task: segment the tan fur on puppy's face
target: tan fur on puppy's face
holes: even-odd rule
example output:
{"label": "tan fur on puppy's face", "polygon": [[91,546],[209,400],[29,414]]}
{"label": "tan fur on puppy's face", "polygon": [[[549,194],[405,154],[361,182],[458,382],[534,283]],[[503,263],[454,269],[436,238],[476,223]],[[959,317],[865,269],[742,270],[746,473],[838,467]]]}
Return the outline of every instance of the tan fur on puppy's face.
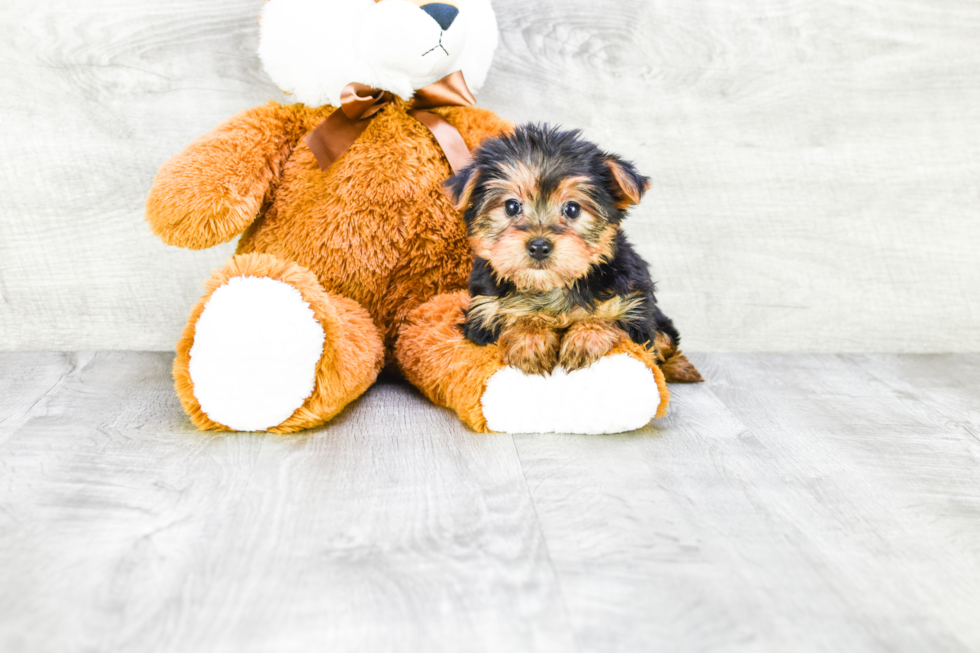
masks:
{"label": "tan fur on puppy's face", "polygon": [[[551,190],[540,188],[536,172],[521,163],[508,167],[505,178],[486,183],[489,194],[482,211],[470,227],[470,243],[476,255],[486,260],[500,278],[513,282],[521,290],[543,291],[570,286],[587,274],[591,268],[612,256],[612,245],[618,226],[603,219],[592,199],[595,194],[588,177],[572,177],[562,180]],[[527,251],[528,243],[539,238],[547,240],[552,246],[552,254],[543,261],[534,260]],[[517,216],[509,216],[506,209],[508,201],[517,201],[522,209]],[[573,219],[563,212],[571,202],[581,207],[578,217]]]}

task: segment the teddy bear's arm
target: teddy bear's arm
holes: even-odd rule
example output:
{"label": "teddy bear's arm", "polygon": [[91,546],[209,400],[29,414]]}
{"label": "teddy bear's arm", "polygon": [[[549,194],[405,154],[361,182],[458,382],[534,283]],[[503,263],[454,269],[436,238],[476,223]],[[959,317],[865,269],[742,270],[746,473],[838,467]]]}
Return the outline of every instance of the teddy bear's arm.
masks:
{"label": "teddy bear's arm", "polygon": [[302,111],[306,107],[286,106],[273,102],[243,112],[192,143],[182,152],[165,163],[158,173],[146,203],[146,216],[152,231],[167,244],[194,249],[203,249],[228,241],[241,233],[257,218],[289,155],[305,132]]}

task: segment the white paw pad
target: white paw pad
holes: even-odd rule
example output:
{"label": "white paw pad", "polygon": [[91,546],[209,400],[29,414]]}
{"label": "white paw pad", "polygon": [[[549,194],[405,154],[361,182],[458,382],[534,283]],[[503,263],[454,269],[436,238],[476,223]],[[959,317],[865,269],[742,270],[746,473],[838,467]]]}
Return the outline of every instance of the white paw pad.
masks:
{"label": "white paw pad", "polygon": [[502,369],[489,379],[482,401],[484,416],[491,431],[508,433],[554,433],[599,434],[627,432],[644,427],[655,417],[662,400],[654,374],[645,364],[625,354],[604,357],[589,368],[568,372],[559,367],[549,376],[527,375],[512,366]]}
{"label": "white paw pad", "polygon": [[214,421],[237,431],[263,431],[281,424],[297,410],[313,392],[317,365],[322,354],[325,337],[323,330],[313,311],[297,289],[285,283],[264,277],[235,277],[213,293],[196,325],[189,367],[195,395],[204,413]]}

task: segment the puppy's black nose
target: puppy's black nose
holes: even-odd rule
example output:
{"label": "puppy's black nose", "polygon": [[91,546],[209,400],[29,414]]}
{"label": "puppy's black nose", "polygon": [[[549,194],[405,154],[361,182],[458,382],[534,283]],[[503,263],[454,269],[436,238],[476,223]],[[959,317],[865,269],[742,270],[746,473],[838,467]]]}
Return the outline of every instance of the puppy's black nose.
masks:
{"label": "puppy's black nose", "polygon": [[541,261],[549,257],[552,251],[553,246],[551,242],[543,238],[536,238],[527,243],[527,250],[531,257],[539,261]]}
{"label": "puppy's black nose", "polygon": [[460,12],[456,7],[445,3],[434,2],[422,5],[421,9],[436,21],[440,26],[442,30],[448,30]]}

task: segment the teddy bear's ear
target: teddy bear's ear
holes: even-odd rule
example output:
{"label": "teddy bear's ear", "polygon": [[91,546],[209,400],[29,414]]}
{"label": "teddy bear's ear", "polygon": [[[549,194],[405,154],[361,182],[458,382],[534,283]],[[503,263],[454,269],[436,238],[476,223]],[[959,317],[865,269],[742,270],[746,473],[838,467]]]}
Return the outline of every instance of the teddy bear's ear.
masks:
{"label": "teddy bear's ear", "polygon": [[623,160],[615,156],[609,156],[605,162],[611,173],[611,191],[616,200],[616,207],[621,210],[625,210],[639,203],[643,196],[650,186],[650,179],[640,174],[632,163]]}
{"label": "teddy bear's ear", "polygon": [[479,178],[478,169],[475,164],[471,164],[454,176],[443,183],[443,191],[450,199],[458,211],[463,212],[469,207],[471,200]]}

